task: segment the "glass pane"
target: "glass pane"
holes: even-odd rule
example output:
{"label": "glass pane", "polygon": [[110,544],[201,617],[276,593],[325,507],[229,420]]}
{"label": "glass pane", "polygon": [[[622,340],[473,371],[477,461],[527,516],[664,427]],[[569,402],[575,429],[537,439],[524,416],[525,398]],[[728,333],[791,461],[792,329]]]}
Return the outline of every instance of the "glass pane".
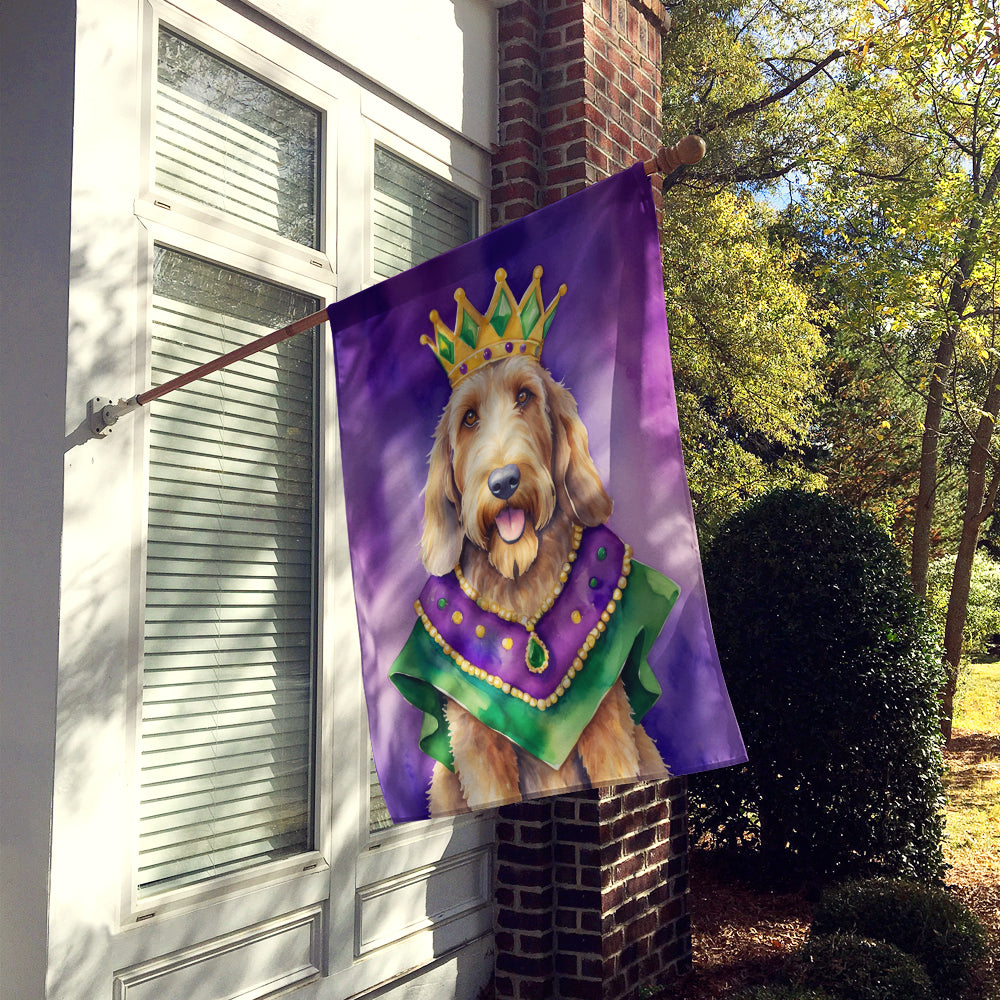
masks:
{"label": "glass pane", "polygon": [[[312,330],[175,391],[150,405],[150,467],[140,769],[139,889],[144,896],[311,849],[314,693],[315,425],[315,334]],[[319,308],[314,298],[165,248],[157,248],[154,266],[152,380],[154,386]]]}
{"label": "glass pane", "polygon": [[265,230],[310,247],[318,247],[319,112],[162,27],[159,36],[155,132],[155,184],[162,190],[175,192]]}
{"label": "glass pane", "polygon": [[374,272],[380,278],[386,278],[432,258],[478,236],[477,201],[466,193],[381,147],[375,147]]}
{"label": "glass pane", "polygon": [[[374,272],[381,279],[387,278],[475,238],[478,234],[478,201],[466,193],[383,148],[375,146],[374,247]],[[392,825],[372,759],[370,760],[369,831],[375,833]]]}

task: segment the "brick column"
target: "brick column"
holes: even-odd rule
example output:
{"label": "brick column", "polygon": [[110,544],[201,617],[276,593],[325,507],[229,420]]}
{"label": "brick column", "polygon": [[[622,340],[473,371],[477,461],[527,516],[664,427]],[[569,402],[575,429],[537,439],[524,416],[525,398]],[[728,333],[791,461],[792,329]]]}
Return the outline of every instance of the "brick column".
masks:
{"label": "brick column", "polygon": [[651,155],[660,143],[660,43],[670,20],[661,0],[515,0],[499,10],[499,136],[493,160],[492,222],[494,226],[509,222]]}
{"label": "brick column", "polygon": [[494,893],[495,957],[495,997],[523,1000],[550,1000],[554,997],[553,976],[555,890],[553,860],[553,799],[541,800],[500,808],[496,826],[496,869]]}
{"label": "brick column", "polygon": [[[496,997],[514,1000],[624,1000],[641,985],[680,974],[690,967],[691,949],[688,909],[686,780],[682,778],[599,789],[501,808],[497,824],[497,868],[495,894]],[[493,160],[492,223],[496,226],[513,220],[650,156],[660,143],[660,50],[669,19],[660,0],[515,0],[499,9],[499,141]]]}
{"label": "brick column", "polygon": [[495,895],[495,997],[516,1000],[618,1000],[632,995],[640,985],[681,975],[690,968],[691,950],[688,896],[686,782],[682,778],[598,789],[501,808],[497,824],[497,861]]}

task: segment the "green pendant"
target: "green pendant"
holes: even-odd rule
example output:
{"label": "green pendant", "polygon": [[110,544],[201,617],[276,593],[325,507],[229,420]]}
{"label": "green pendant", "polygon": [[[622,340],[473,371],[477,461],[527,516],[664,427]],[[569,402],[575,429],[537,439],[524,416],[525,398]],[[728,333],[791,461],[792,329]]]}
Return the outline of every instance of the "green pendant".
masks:
{"label": "green pendant", "polygon": [[549,659],[549,651],[540,638],[533,631],[529,636],[525,656],[527,668],[534,673],[541,673],[547,668]]}

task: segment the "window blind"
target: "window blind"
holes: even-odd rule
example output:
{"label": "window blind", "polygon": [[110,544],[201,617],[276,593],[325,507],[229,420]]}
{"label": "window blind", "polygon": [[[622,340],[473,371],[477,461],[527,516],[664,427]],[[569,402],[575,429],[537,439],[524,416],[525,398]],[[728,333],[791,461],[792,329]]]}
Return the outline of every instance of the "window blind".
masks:
{"label": "window blind", "polygon": [[[140,750],[141,793],[138,862],[140,895],[192,883],[311,848],[314,690],[315,430],[314,331],[291,339],[164,397],[150,408],[149,504]],[[154,253],[152,380],[155,385],[319,308],[311,297],[159,246]]]}
{"label": "window blind", "polygon": [[456,187],[415,166],[384,148],[376,146],[373,215],[374,271],[379,278],[388,278],[478,236],[477,201]]}
{"label": "window blind", "polygon": [[[387,278],[466,242],[478,235],[478,202],[458,188],[417,167],[383,147],[375,146],[373,217],[373,250],[374,272],[381,279]],[[374,761],[369,759],[369,832],[375,832],[393,825],[378,782]]]}
{"label": "window blind", "polygon": [[159,189],[174,192],[223,212],[238,220],[314,248],[318,238],[317,211],[320,114],[315,110],[165,28],[160,28],[154,135],[155,182]]}

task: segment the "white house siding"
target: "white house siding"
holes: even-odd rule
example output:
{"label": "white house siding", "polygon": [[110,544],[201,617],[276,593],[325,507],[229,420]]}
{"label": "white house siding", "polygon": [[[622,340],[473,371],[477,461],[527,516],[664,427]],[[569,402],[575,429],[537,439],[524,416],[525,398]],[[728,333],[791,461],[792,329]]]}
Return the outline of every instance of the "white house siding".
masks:
{"label": "white house siding", "polygon": [[58,644],[60,535],[62,526],[67,309],[69,263],[70,171],[72,146],[74,17],[71,6],[56,0],[41,0],[34,4],[4,4],[0,9],[0,399],[0,781],[0,990],[4,997],[41,997],[45,975],[49,832],[53,797],[56,679]]}
{"label": "white house siding", "polygon": [[[88,434],[86,403],[93,396],[126,397],[145,388],[150,233],[170,239],[170,209],[147,202],[149,164],[142,145],[155,15],[218,39],[228,58],[252,52],[323,99],[341,151],[325,181],[338,202],[361,198],[368,155],[345,156],[382,140],[454,182],[481,193],[489,186],[487,149],[496,129],[495,10],[486,0],[427,0],[421,3],[274,0],[243,8],[211,1],[77,0],[36,0],[2,6],[3,228],[0,472],[2,541],[0,792],[2,995],[23,1000],[214,1000],[268,997],[302,983],[296,996],[334,1000],[382,987],[379,996],[473,997],[491,969],[490,857],[479,825],[437,825],[414,836],[396,834],[381,845],[368,842],[360,795],[342,803],[322,794],[315,854],[262,872],[259,883],[239,879],[225,891],[174,896],[165,908],[138,904],[129,891],[134,840],[135,734],[141,609],[144,417],[127,414],[102,441]],[[324,596],[325,657],[357,655],[336,495],[326,497],[329,572]],[[335,211],[325,223],[342,228],[304,290],[321,298],[347,294],[372,279],[367,263],[355,250],[364,240],[363,220],[349,233]],[[322,738],[356,764],[358,788],[368,785],[360,684],[338,679],[338,698],[322,718]],[[280,247],[264,255],[274,280],[293,274],[294,256]],[[235,238],[224,254],[233,268],[251,251]],[[343,761],[324,760],[320,780],[333,784]],[[335,444],[328,435],[325,452],[332,468]]]}

